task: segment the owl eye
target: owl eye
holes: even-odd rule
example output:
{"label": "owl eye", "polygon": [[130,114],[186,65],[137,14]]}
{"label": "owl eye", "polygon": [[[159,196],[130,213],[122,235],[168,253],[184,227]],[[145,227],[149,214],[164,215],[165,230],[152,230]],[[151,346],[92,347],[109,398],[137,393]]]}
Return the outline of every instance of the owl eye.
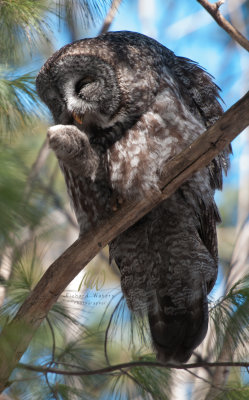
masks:
{"label": "owl eye", "polygon": [[75,90],[77,94],[81,94],[80,93],[83,87],[90,83],[94,82],[94,78],[91,76],[87,76],[77,82],[75,86]]}

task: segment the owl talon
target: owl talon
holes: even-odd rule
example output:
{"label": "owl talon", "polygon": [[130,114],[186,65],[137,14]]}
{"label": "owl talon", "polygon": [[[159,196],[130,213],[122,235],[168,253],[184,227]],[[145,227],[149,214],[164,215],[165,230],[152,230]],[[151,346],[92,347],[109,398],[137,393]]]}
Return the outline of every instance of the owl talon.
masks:
{"label": "owl talon", "polygon": [[120,196],[116,196],[112,199],[111,206],[112,211],[114,211],[114,212],[118,210],[123,203],[124,202],[122,198]]}
{"label": "owl talon", "polygon": [[121,205],[122,205],[124,201],[123,198],[119,197],[117,199],[118,204]]}

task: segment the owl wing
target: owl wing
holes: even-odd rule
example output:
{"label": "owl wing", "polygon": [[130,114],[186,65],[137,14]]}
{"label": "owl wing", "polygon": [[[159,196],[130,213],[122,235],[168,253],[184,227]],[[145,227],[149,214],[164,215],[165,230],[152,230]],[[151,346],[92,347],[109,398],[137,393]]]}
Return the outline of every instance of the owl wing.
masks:
{"label": "owl wing", "polygon": [[[144,312],[148,317],[153,345],[157,352],[158,359],[164,362],[170,361],[185,362],[205,337],[208,326],[208,308],[207,295],[214,285],[217,275],[217,262],[218,258],[217,247],[216,224],[221,220],[213,198],[214,189],[222,187],[222,170],[227,170],[230,148],[228,148],[212,161],[208,167],[197,173],[170,197],[153,210],[135,225],[114,240],[110,245],[110,255],[115,259],[121,274],[121,286],[129,307],[134,311]],[[211,77],[195,64],[185,59],[174,58],[170,67],[175,80],[171,81],[163,94],[159,96],[151,113],[153,118],[146,114],[140,121],[140,137],[146,131],[147,148],[151,162],[150,171],[154,168],[153,159],[157,160],[158,170],[165,162],[164,153],[170,158],[193,140],[207,127],[214,123],[222,113],[222,109],[217,99],[219,90],[212,82]]]}
{"label": "owl wing", "polygon": [[[170,65],[171,70],[179,84],[179,90],[185,102],[193,115],[204,124],[207,129],[214,124],[220,117],[224,113],[219,100],[221,101],[220,93],[220,89],[213,81],[212,76],[205,71],[195,62],[187,58],[174,56],[171,60]],[[209,166],[210,179],[213,189],[222,189],[222,172],[227,173],[230,164],[229,160],[229,156],[232,151],[231,145],[229,145],[211,162]]]}

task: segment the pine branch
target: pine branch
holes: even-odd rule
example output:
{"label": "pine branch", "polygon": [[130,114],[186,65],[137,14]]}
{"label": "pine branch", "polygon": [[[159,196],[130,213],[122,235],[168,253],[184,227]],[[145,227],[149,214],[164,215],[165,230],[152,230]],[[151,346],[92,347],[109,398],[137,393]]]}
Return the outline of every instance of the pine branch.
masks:
{"label": "pine branch", "polygon": [[238,43],[245,49],[249,52],[249,41],[243,36],[241,32],[236,29],[227,19],[223,17],[219,10],[220,6],[225,2],[225,0],[221,0],[216,2],[217,3],[212,4],[207,0],[197,0],[208,12],[214,19],[230,36],[232,38]]}
{"label": "pine branch", "polygon": [[[0,133],[1,131],[0,139],[6,137],[8,133],[12,133],[19,130],[32,123],[34,118],[39,115],[39,108],[37,108],[39,101],[34,85],[34,77],[33,73],[28,73],[18,76],[14,76],[11,70],[5,71],[3,66],[0,65]],[[0,53],[1,55],[1,48]]]}
{"label": "pine branch", "polygon": [[161,182],[161,191],[151,193],[146,197],[138,202],[124,203],[121,208],[106,220],[101,221],[99,225],[82,237],[78,238],[48,269],[29,296],[25,301],[12,321],[3,328],[0,337],[0,393],[4,390],[8,384],[9,376],[26,350],[34,334],[52,306],[71,281],[98,252],[119,234],[127,229],[140,219],[162,201],[174,193],[182,183],[198,170],[204,167],[230,143],[249,123],[249,92],[235,104],[210,128],[180,154],[166,164]]}
{"label": "pine branch", "polygon": [[20,362],[17,366],[18,368],[46,374],[49,373],[54,373],[58,375],[71,376],[86,376],[108,374],[115,371],[120,371],[124,369],[130,369],[136,367],[146,367],[155,368],[155,367],[175,369],[188,371],[188,370],[202,367],[204,368],[231,367],[235,367],[239,368],[243,367],[249,369],[249,362],[200,362],[185,364],[178,364],[170,363],[164,364],[159,362],[145,361],[133,361],[131,362],[122,363],[114,365],[110,365],[106,367],[94,370],[81,370],[75,367],[75,369],[70,371],[69,370],[47,367],[38,366],[34,365],[28,365]]}
{"label": "pine branch", "polygon": [[[210,387],[205,400],[214,400],[219,394],[220,390],[224,389],[226,383],[230,372],[231,367],[237,365],[232,365],[233,363],[232,342],[230,335],[224,339],[224,343],[218,358],[218,362],[213,375],[210,383]],[[249,366],[244,365],[244,367],[249,368]],[[229,360],[231,361],[229,366]],[[223,364],[221,366],[218,364]]]}

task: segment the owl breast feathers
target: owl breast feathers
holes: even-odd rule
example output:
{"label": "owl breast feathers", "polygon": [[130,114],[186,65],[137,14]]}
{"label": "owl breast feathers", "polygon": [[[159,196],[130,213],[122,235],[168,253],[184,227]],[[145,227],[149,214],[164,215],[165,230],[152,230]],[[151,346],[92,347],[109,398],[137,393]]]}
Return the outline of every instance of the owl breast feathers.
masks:
{"label": "owl breast feathers", "polygon": [[[160,176],[166,162],[179,153],[218,119],[222,113],[217,87],[209,75],[191,60],[177,56],[158,42],[141,34],[129,32],[111,32],[92,39],[84,39],[65,46],[49,58],[37,76],[37,91],[52,112],[55,124],[48,132],[50,146],[56,155],[64,175],[68,191],[82,234],[93,227],[100,218],[107,218],[112,213],[113,199],[137,199],[158,188]],[[148,317],[153,345],[159,360],[165,362],[169,361],[186,362],[206,335],[208,324],[208,311],[207,296],[215,282],[217,274],[217,251],[216,224],[219,220],[219,215],[214,199],[214,190],[222,188],[222,170],[227,171],[229,147],[203,169],[196,173],[171,196],[129,229],[110,242],[110,253],[120,269],[122,290],[131,311],[143,313]]]}

